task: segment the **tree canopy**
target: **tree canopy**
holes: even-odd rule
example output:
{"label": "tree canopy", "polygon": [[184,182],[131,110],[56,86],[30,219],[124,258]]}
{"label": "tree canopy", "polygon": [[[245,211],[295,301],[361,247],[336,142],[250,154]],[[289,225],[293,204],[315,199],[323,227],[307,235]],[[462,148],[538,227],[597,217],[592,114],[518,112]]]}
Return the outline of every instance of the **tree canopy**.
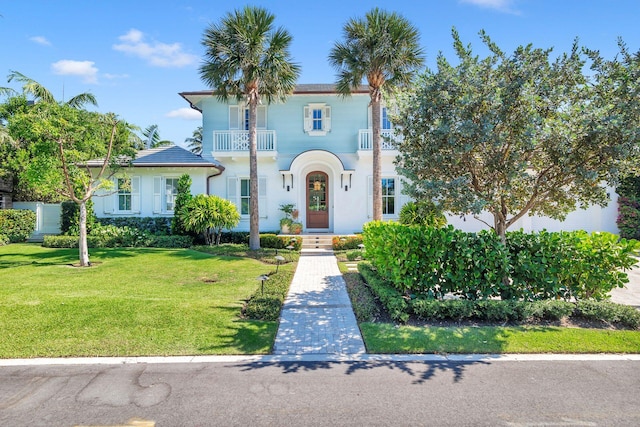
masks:
{"label": "tree canopy", "polygon": [[[470,45],[464,46],[454,28],[453,41],[459,63],[453,66],[441,53],[437,59],[437,70],[427,70],[419,77],[415,90],[396,94],[398,113],[392,120],[400,127],[404,140],[399,146],[398,171],[408,179],[407,193],[417,199],[435,200],[445,211],[462,215],[490,212],[494,223],[489,225],[504,239],[506,229],[527,213],[562,219],[577,206],[584,208],[591,204],[606,205],[608,198],[607,185],[615,185],[624,171],[638,159],[639,125],[638,69],[639,55],[629,55],[621,42],[621,60],[603,60],[597,52],[581,49],[576,42],[571,51],[552,58],[552,50],[520,45],[510,56],[506,54],[482,31],[480,35],[490,54],[484,58],[474,55]],[[590,62],[591,73],[585,72]]]}

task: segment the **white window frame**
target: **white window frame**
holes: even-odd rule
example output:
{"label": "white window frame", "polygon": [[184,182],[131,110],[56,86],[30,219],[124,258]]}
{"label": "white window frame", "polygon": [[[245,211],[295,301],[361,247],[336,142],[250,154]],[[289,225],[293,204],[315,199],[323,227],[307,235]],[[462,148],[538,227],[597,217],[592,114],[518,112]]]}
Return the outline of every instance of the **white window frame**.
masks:
{"label": "white window frame", "polygon": [[[385,180],[389,181],[390,180],[394,181],[393,182],[394,195],[384,194],[385,188],[382,184],[382,206],[383,216],[387,216],[394,217],[398,215],[397,208],[397,203],[398,199],[397,194],[397,179],[394,177],[383,177],[382,179],[383,185]],[[385,207],[389,208],[388,207],[388,200],[392,198],[393,200],[393,205],[394,211],[390,213],[387,211],[385,214]]]}
{"label": "white window frame", "polygon": [[[380,123],[382,131],[386,131],[394,129],[394,125],[393,124],[388,117],[389,115],[389,109],[386,105],[381,105],[380,110]],[[370,105],[368,108],[368,128],[371,129],[373,124],[372,119],[372,109]],[[387,116],[386,127],[385,124],[385,114]]]}
{"label": "white window frame", "polygon": [[[249,131],[249,119],[248,121],[249,108],[238,105],[229,105],[229,130],[232,130]],[[257,109],[257,130],[267,130],[267,107],[263,105],[259,105]]]}
{"label": "white window frame", "polygon": [[[408,197],[402,194],[402,183],[399,176],[391,175],[383,175],[380,179],[393,179],[394,181],[394,202],[394,214],[383,214],[383,218],[390,219],[398,219],[402,206],[408,202]],[[373,218],[373,177],[369,174],[367,181],[367,212],[368,218]],[[385,197],[383,193],[383,199]]]}
{"label": "white window frame", "polygon": [[[113,177],[114,194],[105,200],[104,209],[105,213],[124,214],[140,214],[140,176],[124,177]],[[120,180],[124,180],[129,178],[131,182],[131,187],[128,192],[120,192],[119,184]],[[130,209],[120,209],[120,196],[128,196],[130,197]]]}
{"label": "white window frame", "polygon": [[[331,131],[331,107],[324,103],[310,103],[306,105],[305,104],[303,112],[304,132],[311,136],[324,136]],[[314,123],[320,122],[320,128],[314,128]],[[321,116],[317,119],[314,112],[318,112]]]}
{"label": "white window frame", "polygon": [[[247,181],[249,184],[249,193],[250,191],[250,178],[247,176],[239,176],[235,177],[227,177],[227,199],[236,205],[237,210],[241,216],[241,220],[248,220],[250,215],[250,210],[245,214],[242,213],[242,199],[246,199],[250,201],[250,195],[242,196],[242,181]],[[264,176],[258,176],[259,212],[260,218],[268,218],[267,191],[267,178]]]}
{"label": "white window frame", "polygon": [[[175,209],[168,209],[167,205],[170,198],[173,198],[173,202],[175,207],[175,198],[177,195],[177,187],[179,176],[154,176],[154,187],[153,210],[153,214],[173,214]],[[175,180],[176,184],[175,189],[175,193],[167,194],[167,187],[166,189],[167,180]]]}

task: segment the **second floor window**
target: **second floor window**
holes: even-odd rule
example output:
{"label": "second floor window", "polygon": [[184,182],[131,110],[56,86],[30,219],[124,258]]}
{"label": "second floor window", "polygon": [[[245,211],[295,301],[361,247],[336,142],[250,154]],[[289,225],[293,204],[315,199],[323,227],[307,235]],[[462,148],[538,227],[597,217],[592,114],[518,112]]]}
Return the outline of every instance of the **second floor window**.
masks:
{"label": "second floor window", "polygon": [[322,136],[331,130],[331,107],[323,103],[315,103],[313,104],[309,104],[304,107],[304,131],[311,136]]}
{"label": "second floor window", "polygon": [[[248,107],[236,105],[231,105],[229,108],[229,130],[241,130],[245,131],[249,130],[249,120],[250,112]],[[267,107],[263,105],[259,105],[257,109],[257,130],[263,130],[267,129]]]}

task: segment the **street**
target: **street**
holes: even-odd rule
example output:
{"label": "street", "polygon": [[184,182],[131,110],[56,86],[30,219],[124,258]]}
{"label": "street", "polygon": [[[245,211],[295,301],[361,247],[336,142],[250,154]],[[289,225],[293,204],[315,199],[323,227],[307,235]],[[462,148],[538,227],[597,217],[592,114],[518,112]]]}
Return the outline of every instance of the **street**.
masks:
{"label": "street", "polygon": [[346,362],[286,362],[258,361],[219,363],[148,363],[85,365],[0,366],[0,426],[114,426],[118,425],[195,426],[285,425],[318,426],[372,425],[497,426],[640,426],[640,360],[562,360],[534,361],[488,360],[410,362],[377,360]]}

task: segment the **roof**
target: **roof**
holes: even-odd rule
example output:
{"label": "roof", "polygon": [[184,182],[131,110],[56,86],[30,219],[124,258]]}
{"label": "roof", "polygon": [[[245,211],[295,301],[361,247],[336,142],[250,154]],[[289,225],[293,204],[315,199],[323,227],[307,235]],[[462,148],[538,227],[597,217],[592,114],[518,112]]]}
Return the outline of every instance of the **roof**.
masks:
{"label": "roof", "polygon": [[[292,94],[293,95],[326,94],[331,95],[338,95],[335,84],[297,84]],[[210,89],[207,90],[180,92],[179,95],[189,102],[192,108],[202,111],[195,105],[204,98],[215,96],[214,95],[214,91]],[[352,91],[352,93],[361,94],[369,94],[369,87],[366,85],[362,85],[357,89]]]}
{"label": "roof", "polygon": [[[215,168],[222,172],[225,168],[222,165],[214,160],[208,160],[181,147],[174,145],[167,146],[137,151],[135,159],[130,163],[134,167],[208,167]],[[87,162],[89,166],[102,166],[102,160],[98,159]],[[124,159],[125,161],[130,159]]]}

